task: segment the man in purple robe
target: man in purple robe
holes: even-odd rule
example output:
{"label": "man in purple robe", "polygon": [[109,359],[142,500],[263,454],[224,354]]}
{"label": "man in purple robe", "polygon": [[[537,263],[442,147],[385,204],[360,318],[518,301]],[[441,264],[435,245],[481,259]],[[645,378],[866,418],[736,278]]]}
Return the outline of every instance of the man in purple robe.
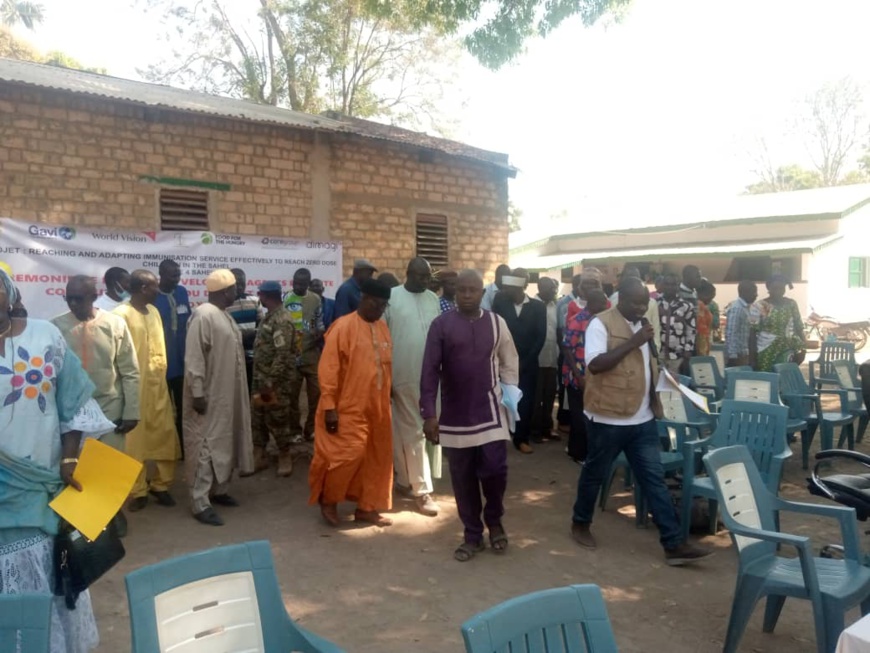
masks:
{"label": "man in purple robe", "polygon": [[[502,384],[515,386],[518,382],[518,355],[508,327],[502,317],[480,308],[484,290],[481,276],[475,270],[465,270],[458,275],[456,286],[456,309],[442,314],[432,322],[428,333],[421,376],[421,392],[420,405],[425,436],[432,443],[440,443],[448,460],[457,508],[464,527],[464,540],[454,553],[454,559],[464,563],[483,549],[484,522],[489,531],[490,545],[495,553],[504,553],[509,543],[501,521],[504,512],[503,501],[507,480],[507,443],[510,439],[506,410],[502,405]],[[440,418],[435,410],[440,384],[441,410]],[[487,504],[482,505],[481,490]]]}

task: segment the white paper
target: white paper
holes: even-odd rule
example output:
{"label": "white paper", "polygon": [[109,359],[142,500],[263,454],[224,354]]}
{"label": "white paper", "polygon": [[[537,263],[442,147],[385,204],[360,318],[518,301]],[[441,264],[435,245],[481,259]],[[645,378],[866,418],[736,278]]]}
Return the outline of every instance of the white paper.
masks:
{"label": "white paper", "polygon": [[708,415],[710,411],[707,403],[707,398],[679,383],[670,373],[666,368],[661,368],[659,378],[656,388],[656,392],[677,390],[687,398],[690,402]]}
{"label": "white paper", "polygon": [[515,428],[515,423],[521,420],[518,413],[518,405],[523,395],[522,391],[515,385],[510,385],[501,383],[502,397],[501,403],[506,409],[508,420],[509,428],[512,432]]}

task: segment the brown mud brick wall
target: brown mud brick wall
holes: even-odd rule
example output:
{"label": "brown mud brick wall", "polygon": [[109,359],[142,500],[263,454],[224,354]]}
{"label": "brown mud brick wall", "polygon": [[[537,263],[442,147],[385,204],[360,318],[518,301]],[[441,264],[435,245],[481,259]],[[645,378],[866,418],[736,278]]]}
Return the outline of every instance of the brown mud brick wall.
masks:
{"label": "brown mud brick wall", "polygon": [[159,185],[147,178],[172,178],[230,185],[230,190],[209,190],[210,231],[344,242],[344,270],[348,274],[354,258],[365,257],[401,277],[409,258],[415,254],[415,219],[417,214],[444,215],[448,222],[450,266],[454,268],[473,267],[490,274],[508,256],[507,183],[504,174],[488,164],[440,153],[422,158],[419,148],[351,134],[330,134],[192,114],[175,110],[147,108],[118,101],[0,82],[0,216],[37,222],[148,231],[159,229]]}

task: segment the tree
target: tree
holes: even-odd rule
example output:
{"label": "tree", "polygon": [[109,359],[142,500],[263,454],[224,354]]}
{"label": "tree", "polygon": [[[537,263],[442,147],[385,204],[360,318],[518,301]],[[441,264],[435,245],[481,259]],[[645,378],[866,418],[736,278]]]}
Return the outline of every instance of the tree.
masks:
{"label": "tree", "polygon": [[848,78],[823,86],[805,99],[803,112],[795,122],[796,129],[802,134],[812,169],[793,163],[786,165],[775,163],[765,138],[757,138],[751,155],[754,163],[753,172],[758,180],[745,188],[747,193],[760,193],[786,191],[859,183],[870,181],[870,146],[863,158],[858,160],[858,169],[851,168],[856,162],[856,150],[863,138],[870,135],[864,116],[863,94],[861,88]]}
{"label": "tree", "polygon": [[348,116],[367,117],[377,116],[408,122],[415,116],[431,122],[436,118],[435,103],[449,77],[448,70],[452,53],[458,52],[458,46],[430,27],[419,30],[402,16],[371,17],[363,12],[361,0],[259,0],[257,11],[244,13],[240,6],[217,0],[140,0],[149,9],[166,15],[167,40],[172,50],[170,58],[138,72],[148,79],[311,113],[333,110]]}
{"label": "tree", "polygon": [[102,68],[86,67],[77,60],[59,51],[53,51],[45,55],[41,53],[27,41],[15,37],[8,28],[0,26],[0,57],[11,59],[34,62],[97,73],[105,74],[106,70]]}
{"label": "tree", "polygon": [[807,170],[795,164],[778,167],[770,173],[766,173],[761,180],[746,187],[746,192],[751,194],[801,190],[820,187],[824,185],[818,172],[811,170]]}
{"label": "tree", "polygon": [[807,136],[806,144],[809,155],[821,178],[821,185],[827,186],[837,185],[856,146],[864,135],[862,128],[866,131],[862,118],[862,110],[863,100],[861,88],[852,80],[844,79],[831,84],[827,84],[807,98],[806,102],[808,111],[803,120]]}
{"label": "tree", "polygon": [[33,2],[20,0],[0,0],[0,23],[6,26],[13,27],[19,24],[23,25],[28,29],[33,30],[36,24],[43,22],[44,16],[43,6]]}
{"label": "tree", "polygon": [[579,15],[586,26],[591,26],[607,14],[619,20],[629,6],[632,0],[438,0],[366,0],[368,10],[374,15],[384,17],[397,14],[409,17],[416,26],[433,26],[453,34],[468,26],[472,26],[471,32],[464,37],[465,48],[484,66],[496,70],[523,52],[526,42],[535,35],[545,37],[569,17]]}
{"label": "tree", "polygon": [[522,229],[522,219],[523,211],[511,201],[508,202],[508,218],[509,232],[511,233],[519,231]]}

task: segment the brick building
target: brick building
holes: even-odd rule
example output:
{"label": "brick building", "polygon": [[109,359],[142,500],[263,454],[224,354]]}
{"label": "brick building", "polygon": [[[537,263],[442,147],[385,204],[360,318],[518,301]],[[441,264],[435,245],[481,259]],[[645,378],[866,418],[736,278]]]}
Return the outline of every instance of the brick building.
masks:
{"label": "brick building", "polygon": [[507,156],[406,130],[334,115],[318,116],[162,86],[0,58],[0,216],[46,223],[143,230],[186,229],[343,242],[346,272],[355,257],[368,257],[384,270],[403,271],[408,259],[418,253],[429,258],[435,267],[473,267],[488,273],[508,257],[508,179],[517,174]]}

